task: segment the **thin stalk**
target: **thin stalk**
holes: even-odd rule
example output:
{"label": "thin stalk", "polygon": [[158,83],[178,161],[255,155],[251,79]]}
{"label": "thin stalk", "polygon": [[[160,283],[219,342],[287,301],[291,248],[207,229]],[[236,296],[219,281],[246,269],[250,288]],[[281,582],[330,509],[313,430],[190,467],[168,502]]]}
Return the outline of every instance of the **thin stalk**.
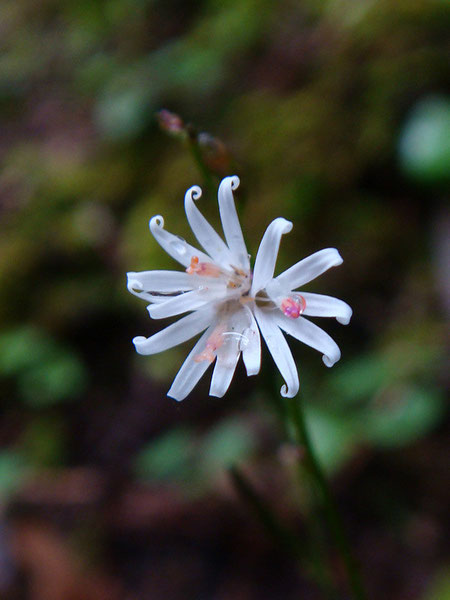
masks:
{"label": "thin stalk", "polygon": [[[317,572],[325,583],[329,594],[330,598],[337,599],[337,593],[328,569],[327,570],[328,558],[328,554],[325,546],[324,533],[324,524],[317,511],[315,506],[307,516],[306,523],[309,529],[310,540],[310,551],[314,558],[314,564],[318,565]],[[310,474],[306,469],[304,474],[307,481],[308,491],[316,506],[320,504],[318,500],[318,491]]]}
{"label": "thin stalk", "polygon": [[330,600],[334,600],[336,596],[326,572],[321,562],[315,554],[309,560],[305,555],[305,551],[307,547],[305,540],[301,540],[294,534],[279,520],[277,516],[265,500],[260,495],[249,481],[237,467],[234,466],[229,469],[230,476],[237,491],[242,498],[249,506],[254,514],[261,523],[269,536],[282,548],[289,554],[295,558],[310,574]]}
{"label": "thin stalk", "polygon": [[[315,509],[305,519],[309,540],[309,551],[311,556],[311,560],[315,574],[315,580],[319,583],[330,599],[336,599],[336,592],[327,568],[327,553],[323,545],[324,526],[323,522]],[[291,417],[289,407],[284,400],[278,393],[277,380],[273,376],[272,369],[262,369],[262,372],[266,374],[265,379],[266,386],[272,391],[268,397],[273,410],[278,417],[283,436],[287,439],[292,439]],[[305,467],[304,469],[300,463],[301,477],[302,481],[306,480],[306,484],[310,495],[314,500],[316,506],[319,505],[318,498],[319,493],[309,470]]]}
{"label": "thin stalk", "polygon": [[298,398],[293,398],[289,400],[290,413],[295,430],[297,442],[303,446],[305,450],[305,456],[304,461],[322,497],[325,516],[339,552],[347,571],[348,579],[353,595],[356,600],[366,600],[366,595],[362,583],[358,567],[351,551],[349,542],[345,533],[344,527],[339,513],[325,476],[315,454],[306,425],[300,399]]}
{"label": "thin stalk", "polygon": [[202,177],[209,194],[214,197],[216,190],[216,186],[210,170],[204,160],[198,141],[198,136],[196,131],[191,127],[187,127],[187,142],[189,149]]}
{"label": "thin stalk", "polygon": [[240,495],[250,507],[263,525],[267,533],[280,544],[286,550],[296,558],[303,558],[303,549],[298,540],[279,520],[268,504],[259,494],[248,480],[236,466],[232,466],[229,470],[231,478],[236,489]]}

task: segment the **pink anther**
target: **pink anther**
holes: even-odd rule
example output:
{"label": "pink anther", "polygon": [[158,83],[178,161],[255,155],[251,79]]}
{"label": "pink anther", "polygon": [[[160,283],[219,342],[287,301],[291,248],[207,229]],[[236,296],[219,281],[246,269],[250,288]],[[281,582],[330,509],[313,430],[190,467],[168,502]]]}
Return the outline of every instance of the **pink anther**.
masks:
{"label": "pink anther", "polygon": [[295,319],[299,317],[303,313],[306,308],[306,302],[302,295],[297,294],[297,295],[286,298],[282,300],[280,307],[284,315],[290,318]]}

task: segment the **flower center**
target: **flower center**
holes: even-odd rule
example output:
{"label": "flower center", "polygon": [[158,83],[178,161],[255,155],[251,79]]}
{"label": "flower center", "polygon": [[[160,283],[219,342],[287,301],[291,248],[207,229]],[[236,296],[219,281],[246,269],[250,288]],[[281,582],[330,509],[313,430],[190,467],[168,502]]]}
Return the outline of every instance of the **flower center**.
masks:
{"label": "flower center", "polygon": [[251,322],[249,318],[247,323],[240,323],[240,325],[233,324],[232,312],[237,309],[232,303],[228,303],[220,315],[220,320],[207,339],[203,349],[200,353],[194,356],[194,362],[199,363],[205,361],[211,363],[215,360],[220,349],[228,347],[232,351],[242,351],[250,343],[250,339],[254,334],[251,329]]}
{"label": "flower center", "polygon": [[251,281],[251,275],[240,268],[231,266],[231,269],[225,269],[211,262],[200,262],[198,256],[192,256],[190,265],[186,270],[187,273],[192,275],[194,274],[207,277],[221,278],[225,281],[228,288],[235,289],[242,295],[246,293],[250,289]]}

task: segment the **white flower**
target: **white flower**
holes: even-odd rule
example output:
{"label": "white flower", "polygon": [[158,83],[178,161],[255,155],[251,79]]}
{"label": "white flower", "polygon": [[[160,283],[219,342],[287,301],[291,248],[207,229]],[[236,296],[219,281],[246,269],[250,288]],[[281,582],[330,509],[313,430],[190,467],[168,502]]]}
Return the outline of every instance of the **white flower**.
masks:
{"label": "white flower", "polygon": [[146,355],[154,354],[175,346],[203,332],[180,369],[167,395],[181,401],[190,393],[211,363],[215,362],[209,395],[222,397],[229,387],[241,353],[248,375],[255,375],[260,371],[261,353],[260,331],[263,336],[271,354],[286,383],[281,390],[282,396],[293,397],[300,389],[296,366],[282,330],[321,352],[325,364],[330,367],[340,359],[340,350],[331,337],[303,316],[334,317],[344,325],[349,322],[353,310],[344,302],[328,296],[295,291],[330,268],[343,262],[337,250],[332,248],[322,250],[302,260],[277,277],[273,278],[281,237],[292,229],[292,223],[282,218],[275,219],[266,230],[259,248],[252,277],[249,258],[234,204],[233,191],[239,184],[239,177],[226,177],[219,186],[218,199],[225,243],[199,211],[194,202],[202,196],[198,186],[191,187],[185,194],[185,211],[192,230],[205,253],[164,229],[164,219],[159,215],[150,220],[150,230],[163,249],[186,268],[185,272],[173,271],[149,271],[128,273],[128,290],[147,301],[150,316],[155,319],[190,313],[149,338],[137,337],[133,339],[137,352]]}

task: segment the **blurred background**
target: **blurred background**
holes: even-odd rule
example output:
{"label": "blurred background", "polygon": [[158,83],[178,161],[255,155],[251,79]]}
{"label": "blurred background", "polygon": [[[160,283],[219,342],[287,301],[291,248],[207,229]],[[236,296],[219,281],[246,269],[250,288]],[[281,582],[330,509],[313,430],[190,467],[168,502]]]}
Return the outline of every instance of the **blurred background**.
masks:
{"label": "blurred background", "polygon": [[[300,450],[287,443],[271,399],[283,383],[266,355],[261,376],[247,379],[241,365],[225,398],[208,398],[209,375],[182,404],[165,396],[190,344],[150,357],[138,357],[130,340],[136,335],[150,336],[163,325],[149,320],[145,305],[126,291],[126,271],[177,267],[149,235],[148,219],[163,213],[168,229],[192,241],[183,210],[184,191],[194,183],[204,186],[203,212],[218,227],[216,189],[222,176],[238,173],[242,184],[236,196],[249,251],[254,256],[267,223],[280,215],[294,222],[294,231],[283,239],[278,264],[279,271],[323,247],[337,246],[345,261],[307,288],[345,299],[355,311],[348,328],[327,320],[324,327],[342,347],[342,360],[329,371],[314,351],[293,341],[309,423],[320,458],[331,480],[371,597],[392,600],[444,600],[450,597],[449,545],[445,519],[449,501],[448,452],[449,419],[443,401],[448,378],[444,363],[445,322],[450,310],[449,240],[450,214],[445,203],[450,175],[450,109],[448,56],[449,6],[445,0],[280,0],[183,1],[179,0],[2,0],[0,11],[0,392],[0,598],[15,600],[269,600],[322,597],[312,579],[266,533],[234,486],[228,469],[236,464],[291,531],[302,537],[307,515],[315,511],[314,499],[298,482],[293,460]],[[344,575],[327,537],[323,539],[336,582]]]}

